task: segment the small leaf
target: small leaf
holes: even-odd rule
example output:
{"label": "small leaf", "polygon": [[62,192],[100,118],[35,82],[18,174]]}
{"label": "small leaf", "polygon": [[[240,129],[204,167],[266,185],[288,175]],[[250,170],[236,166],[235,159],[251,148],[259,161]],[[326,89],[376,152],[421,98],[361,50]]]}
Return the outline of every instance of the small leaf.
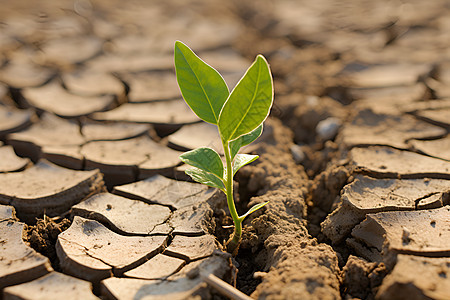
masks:
{"label": "small leaf", "polygon": [[212,187],[217,188],[223,191],[224,190],[224,186],[222,181],[216,176],[212,174],[197,168],[193,167],[193,168],[188,169],[184,172],[188,175],[195,181],[206,185]]}
{"label": "small leaf", "polygon": [[241,136],[251,132],[261,125],[268,116],[273,100],[273,89],[272,78],[268,64],[262,55],[258,55],[255,61],[250,67],[231,93],[224,105],[219,116],[218,126],[222,140],[227,141],[235,140]]}
{"label": "small leaf", "polygon": [[206,147],[202,147],[186,152],[179,157],[181,161],[185,163],[215,175],[220,179],[224,178],[223,177],[223,165],[220,157],[218,153],[214,150],[210,148]]}
{"label": "small leaf", "polygon": [[233,177],[239,169],[244,166],[254,161],[260,157],[257,155],[239,154],[237,154],[234,160],[233,169]]}
{"label": "small leaf", "polygon": [[177,81],[184,99],[189,106],[199,118],[205,121],[217,125],[220,112],[225,102],[229,95],[229,90],[223,78],[217,71],[202,60],[188,47],[180,41],[176,41],[175,46],[175,64]]}
{"label": "small leaf", "polygon": [[244,217],[246,217],[257,210],[261,208],[270,202],[268,201],[266,202],[260,203],[255,205],[251,208],[243,215],[238,218],[242,221],[246,218]]}
{"label": "small leaf", "polygon": [[257,139],[262,133],[263,129],[263,124],[260,125],[260,126],[251,132],[245,135],[240,136],[240,137],[235,140],[231,141],[229,145],[230,146],[231,158],[233,159],[238,152],[242,147],[247,145],[251,143]]}

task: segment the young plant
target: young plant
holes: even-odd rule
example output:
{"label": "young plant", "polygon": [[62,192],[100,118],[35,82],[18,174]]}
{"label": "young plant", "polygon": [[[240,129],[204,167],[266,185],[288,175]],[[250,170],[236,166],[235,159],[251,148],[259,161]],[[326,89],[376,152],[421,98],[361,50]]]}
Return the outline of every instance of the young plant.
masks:
{"label": "young plant", "polygon": [[242,235],[242,222],[249,214],[265,206],[268,202],[258,204],[249,209],[245,214],[238,216],[233,197],[233,177],[240,168],[256,160],[259,155],[238,154],[241,147],[248,145],[258,138],[263,130],[263,124],[269,113],[273,100],[273,88],[271,72],[268,63],[262,55],[258,55],[231,93],[222,77],[217,71],[202,60],[188,47],[180,41],[175,42],[175,60],[176,76],[183,98],[196,115],[206,122],[217,125],[221,140],[226,163],[224,165],[220,156],[216,151],[208,147],[203,147],[181,154],[180,159],[184,162],[194,167],[185,171],[194,181],[219,189],[225,193],[230,213],[234,223],[234,233],[226,243],[227,251],[236,255]]}

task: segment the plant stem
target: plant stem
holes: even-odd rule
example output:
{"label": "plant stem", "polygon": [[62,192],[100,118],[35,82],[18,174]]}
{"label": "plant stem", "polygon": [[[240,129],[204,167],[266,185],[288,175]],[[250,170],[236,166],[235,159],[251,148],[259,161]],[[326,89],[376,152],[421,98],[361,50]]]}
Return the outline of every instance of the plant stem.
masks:
{"label": "plant stem", "polygon": [[233,188],[233,174],[232,161],[229,149],[229,141],[222,141],[224,150],[224,154],[226,159],[226,164],[227,176],[225,189],[227,198],[227,202],[234,224],[234,232],[230,239],[227,241],[226,246],[228,252],[233,254],[237,254],[237,252],[241,238],[242,232],[242,227],[241,223],[242,221],[239,217],[236,209],[234,201]]}

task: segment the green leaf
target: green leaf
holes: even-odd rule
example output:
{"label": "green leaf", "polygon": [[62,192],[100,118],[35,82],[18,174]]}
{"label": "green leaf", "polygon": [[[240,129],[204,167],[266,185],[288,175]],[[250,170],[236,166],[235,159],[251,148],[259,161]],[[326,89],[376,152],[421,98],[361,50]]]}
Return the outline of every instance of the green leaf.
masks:
{"label": "green leaf", "polygon": [[197,116],[205,121],[217,125],[220,112],[225,102],[229,95],[229,90],[223,78],[217,71],[202,60],[188,47],[180,41],[175,41],[175,64],[177,81],[184,99]]}
{"label": "green leaf", "polygon": [[243,215],[238,218],[242,221],[246,218],[244,217],[246,217],[257,210],[261,208],[270,202],[268,201],[266,202],[260,203],[255,205],[251,208]]}
{"label": "green leaf", "polygon": [[223,165],[220,157],[218,153],[212,149],[207,147],[202,147],[186,152],[179,157],[181,161],[185,163],[215,175],[220,179],[224,178],[223,177]]}
{"label": "green leaf", "polygon": [[211,173],[209,173],[205,171],[195,167],[188,169],[184,172],[188,175],[195,181],[206,185],[212,187],[217,188],[223,191],[224,189],[224,185],[223,183],[218,177]]}
{"label": "green leaf", "polygon": [[262,133],[263,129],[263,124],[261,124],[261,125],[251,132],[245,135],[240,136],[240,137],[235,140],[231,141],[229,145],[230,146],[231,158],[233,159],[238,152],[242,147],[247,145],[251,143],[257,139]]}
{"label": "green leaf", "polygon": [[250,67],[231,93],[224,105],[220,114],[218,124],[219,130],[223,141],[231,141],[251,132],[261,125],[268,116],[273,100],[273,89],[272,78],[268,64],[262,55],[258,55],[255,61]]}
{"label": "green leaf", "polygon": [[257,155],[239,154],[237,154],[234,160],[233,169],[233,177],[239,169],[244,166],[254,161],[260,157]]}

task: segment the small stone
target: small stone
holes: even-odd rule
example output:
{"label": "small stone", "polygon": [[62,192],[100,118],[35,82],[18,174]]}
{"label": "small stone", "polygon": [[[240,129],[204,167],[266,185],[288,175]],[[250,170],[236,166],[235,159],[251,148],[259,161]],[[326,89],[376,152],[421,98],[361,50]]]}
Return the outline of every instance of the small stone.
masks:
{"label": "small stone", "polygon": [[316,127],[316,132],[320,140],[324,141],[328,140],[332,140],[336,135],[338,131],[342,124],[342,122],[337,118],[331,117],[326,119],[319,122]]}
{"label": "small stone", "polygon": [[295,144],[293,145],[292,145],[290,149],[293,157],[296,163],[299,164],[306,158],[306,156],[303,150],[302,151],[302,146]]}

